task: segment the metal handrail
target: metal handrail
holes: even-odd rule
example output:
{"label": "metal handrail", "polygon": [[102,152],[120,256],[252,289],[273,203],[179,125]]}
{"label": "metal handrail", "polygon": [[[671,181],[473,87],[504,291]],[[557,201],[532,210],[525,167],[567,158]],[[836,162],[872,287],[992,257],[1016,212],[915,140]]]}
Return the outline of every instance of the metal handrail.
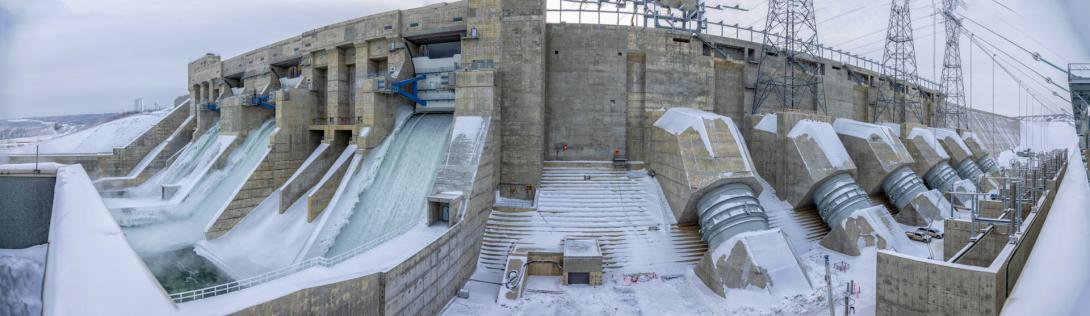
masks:
{"label": "metal handrail", "polygon": [[310,268],[319,266],[329,268],[354,257],[386,241],[385,239],[376,239],[345,252],[329,257],[322,256],[309,258],[298,263],[276,269],[254,276],[230,282],[198,289],[168,294],[170,299],[176,303],[180,303],[202,299],[230,293],[272,281]]}
{"label": "metal handrail", "polygon": [[[762,30],[758,30],[751,27],[742,27],[736,24],[730,25],[720,22],[703,21],[703,24],[709,26],[700,32],[704,34],[747,41],[760,44],[764,42],[763,36],[772,36],[776,39],[781,40],[785,38],[775,35],[771,35]],[[816,57],[866,69],[881,75],[892,72],[892,68],[882,66],[880,62],[861,56],[823,45],[817,44],[818,53]],[[574,22],[561,21],[561,12],[580,12],[603,14],[612,14],[620,16],[644,16],[646,13],[609,11],[590,9],[552,8],[546,9],[547,13],[552,12],[558,14],[552,23],[588,24],[595,25],[618,25],[648,28],[655,28],[651,25],[634,25],[599,19],[595,22],[585,22],[581,20]],[[926,78],[915,75],[920,85],[937,93],[941,93],[941,85]],[[719,34],[714,33],[710,26],[719,26]]]}

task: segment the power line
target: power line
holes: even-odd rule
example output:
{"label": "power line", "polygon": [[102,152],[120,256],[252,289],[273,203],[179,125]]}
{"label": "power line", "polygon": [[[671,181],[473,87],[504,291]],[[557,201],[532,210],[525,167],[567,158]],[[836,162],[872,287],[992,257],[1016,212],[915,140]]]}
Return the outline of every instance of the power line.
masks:
{"label": "power line", "polygon": [[991,33],[999,37],[1029,54],[1036,60],[1040,60],[1058,70],[1064,73],[1067,73],[1067,71],[1060,67],[1043,58],[1038,52],[1032,51],[1017,43],[1011,40],[1005,36],[978,22],[974,20],[963,14],[961,14],[961,17],[977,25]]}
{"label": "power line", "polygon": [[[881,29],[876,31],[865,34],[840,43],[832,46],[836,47],[842,46],[860,39],[888,31],[885,29]],[[872,45],[876,43],[879,43],[885,40],[885,38],[881,38],[883,39],[878,39],[869,41],[862,45],[857,46],[857,48],[860,48]],[[913,20],[914,23],[918,22],[935,15],[934,13]],[[929,26],[925,26],[918,29],[914,31],[921,30]]]}
{"label": "power line", "polygon": [[830,21],[847,15],[852,13],[857,12],[865,8],[869,7],[869,4],[868,4],[856,8],[851,10],[846,11],[842,13],[818,22],[817,24],[820,25]]}
{"label": "power line", "polygon": [[1027,65],[1021,61],[1017,58],[1010,54],[1005,50],[981,37],[978,36],[977,38],[1000,52],[1008,57],[1013,60],[1024,68],[1029,70],[1049,83],[1066,92],[1071,92],[1068,89],[1063,87],[1058,84],[1049,77],[1041,73],[1035,69]]}
{"label": "power line", "polygon": [[[831,45],[831,47],[837,47],[854,41],[862,38],[880,33],[887,31],[886,28],[882,28],[875,30],[851,39],[846,41],[844,41],[834,45]],[[888,11],[889,7],[885,6],[883,7],[877,7]],[[918,22],[916,21],[921,20],[927,16],[920,18],[912,22]]]}
{"label": "power line", "polygon": [[[990,50],[982,45],[981,42],[986,43],[990,46],[1003,53],[1007,57],[1019,64],[1035,73],[1039,76],[1045,79],[1046,82],[1058,87],[1065,91],[1070,91],[1059,86],[1049,78],[1040,74],[1027,65],[1023,64],[1011,55],[1007,53],[997,46],[976,35],[970,31],[966,30],[964,31],[970,35],[971,44],[974,44],[987,52],[994,55],[994,53],[990,53]],[[1030,80],[1032,81],[1040,86],[1046,91],[1052,92],[1053,95],[1066,102],[1070,102],[1048,87],[1035,80]],[[1019,68],[1015,67],[1016,70],[1028,77],[1033,77]],[[972,45],[970,45],[970,49],[972,49]]]}

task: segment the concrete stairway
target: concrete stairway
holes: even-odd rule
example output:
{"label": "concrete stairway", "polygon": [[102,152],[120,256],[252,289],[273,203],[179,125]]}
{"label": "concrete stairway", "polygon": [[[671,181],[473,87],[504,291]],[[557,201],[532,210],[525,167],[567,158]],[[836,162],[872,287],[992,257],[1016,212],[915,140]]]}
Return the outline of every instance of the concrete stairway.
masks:
{"label": "concrete stairway", "polygon": [[[807,240],[814,241],[820,240],[826,236],[830,230],[827,224],[822,220],[817,209],[813,206],[799,208],[786,212],[769,212],[769,222],[771,228],[781,228],[789,222],[796,222],[801,228],[804,235]],[[896,209],[891,206],[887,198],[882,193],[868,196],[871,203],[877,205],[885,205],[888,210],[892,210],[891,214],[896,215]]]}
{"label": "concrete stairway", "polygon": [[810,206],[811,207],[800,208],[789,211],[781,212],[769,212],[769,223],[771,228],[780,228],[784,226],[789,222],[794,222],[798,224],[807,240],[812,241],[816,241],[822,239],[830,230],[827,224],[822,220],[816,207]]}
{"label": "concrete stairway", "polygon": [[641,183],[629,177],[627,172],[601,168],[584,168],[549,166],[544,169],[537,202],[537,209],[497,208],[492,212],[487,224],[479,262],[488,269],[502,270],[508,252],[516,242],[523,245],[531,245],[537,242],[558,240],[562,238],[596,238],[600,242],[607,269],[638,269],[642,267],[673,264],[695,264],[706,251],[706,245],[701,239],[698,227],[690,225],[668,225],[662,220],[663,209],[649,198],[658,192],[648,192]]}

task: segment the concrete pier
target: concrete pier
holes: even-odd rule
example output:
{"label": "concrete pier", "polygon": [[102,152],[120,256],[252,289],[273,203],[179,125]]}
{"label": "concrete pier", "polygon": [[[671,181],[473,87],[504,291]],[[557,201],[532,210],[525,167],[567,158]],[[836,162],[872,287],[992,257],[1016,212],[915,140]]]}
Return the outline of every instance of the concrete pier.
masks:
{"label": "concrete pier", "polygon": [[[729,118],[709,112],[687,108],[671,108],[656,121],[651,132],[650,168],[655,172],[678,223],[699,223],[704,240],[708,243],[709,250],[695,267],[696,274],[708,287],[721,296],[729,289],[759,288],[778,293],[803,290],[786,286],[776,288],[776,284],[789,285],[810,284],[806,275],[782,231],[770,229],[767,215],[757,199],[763,188],[757,178],[756,167],[739,130]],[[788,262],[775,262],[776,266],[783,269],[782,273],[770,274],[762,272],[770,253],[793,260]],[[750,248],[751,243],[760,244],[759,248]]]}
{"label": "concrete pier", "polygon": [[796,208],[814,206],[831,230],[821,241],[822,246],[850,255],[858,255],[861,247],[874,246],[885,249],[896,249],[901,242],[907,239],[900,233],[896,223],[884,206],[870,204],[866,192],[856,183],[857,168],[850,155],[829,123],[830,117],[793,111],[747,117],[747,123],[750,128],[749,147],[754,156],[767,157],[756,161],[758,169],[765,178],[781,198]]}
{"label": "concrete pier", "polygon": [[892,128],[883,125],[873,124],[841,118],[834,121],[833,126],[849,154],[858,167],[858,177],[860,185],[868,194],[884,193],[899,211],[895,217],[901,223],[917,226],[925,226],[930,222],[941,218],[944,207],[949,213],[949,206],[938,190],[927,190],[921,177],[911,167],[915,160]]}
{"label": "concrete pier", "polygon": [[982,192],[987,192],[998,189],[998,183],[984,175],[984,171],[980,169],[973,158],[974,153],[955,130],[939,128],[931,128],[939,142],[951,157],[951,164],[958,173],[961,178],[972,180],[977,187]]}

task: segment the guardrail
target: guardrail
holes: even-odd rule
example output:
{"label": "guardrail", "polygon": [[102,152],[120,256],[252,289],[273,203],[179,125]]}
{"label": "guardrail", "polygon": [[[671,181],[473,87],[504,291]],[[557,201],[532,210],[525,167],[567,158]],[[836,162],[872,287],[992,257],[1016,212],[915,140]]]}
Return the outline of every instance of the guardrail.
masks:
{"label": "guardrail", "polygon": [[1090,63],[1073,63],[1068,65],[1068,71],[1070,78],[1075,79],[1090,79]]}
{"label": "guardrail", "polygon": [[[555,8],[546,8],[548,23],[561,23],[603,25],[617,25],[647,28],[655,28],[654,26],[643,23],[621,23],[628,20],[621,17],[634,17],[645,18],[645,13],[618,11],[612,11],[589,9]],[[709,35],[735,39],[752,42],[759,45],[763,45],[765,37],[772,36],[779,40],[784,37],[769,34],[762,30],[757,30],[751,27],[741,27],[736,24],[730,25],[719,22],[706,22],[702,23],[707,26],[701,33]],[[816,57],[868,70],[878,74],[893,73],[892,68],[882,66],[880,62],[848,52],[818,44]],[[571,13],[585,13],[614,15],[618,17],[614,21],[604,20],[599,17],[594,22],[584,22],[581,16],[577,22],[563,21],[564,12]],[[920,85],[937,93],[941,93],[941,85],[935,82],[917,75],[917,79]],[[547,13],[556,13],[555,19]]]}
{"label": "guardrail", "polygon": [[331,257],[322,256],[309,258],[298,263],[280,268],[251,277],[209,287],[193,290],[174,293],[169,294],[170,299],[176,303],[180,303],[212,297],[238,291],[272,281],[310,268],[319,266],[329,268],[354,257],[388,240],[385,239],[376,239],[345,252]]}

